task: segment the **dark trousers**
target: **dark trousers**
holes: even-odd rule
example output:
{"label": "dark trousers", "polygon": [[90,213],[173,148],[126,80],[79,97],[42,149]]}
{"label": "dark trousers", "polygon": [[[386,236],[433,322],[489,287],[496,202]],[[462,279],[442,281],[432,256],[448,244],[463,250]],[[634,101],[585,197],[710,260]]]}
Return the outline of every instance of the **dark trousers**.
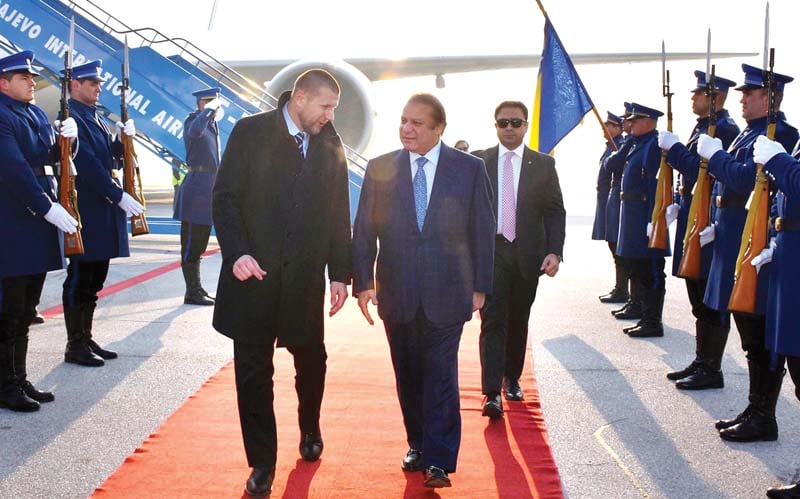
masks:
{"label": "dark trousers", "polygon": [[[2,278],[2,290],[0,294],[0,364],[4,365],[0,372],[0,386],[11,381],[15,374],[11,369],[12,363],[10,359],[14,357],[14,347],[17,342],[27,344],[28,332],[30,321],[35,315],[47,273]],[[23,375],[26,373],[20,372],[15,375]]]}
{"label": "dark trousers", "polygon": [[787,355],[786,360],[788,370],[795,386],[795,394],[798,400],[800,400],[800,357],[788,356]]}
{"label": "dark trousers", "polygon": [[181,259],[182,263],[190,263],[199,261],[202,254],[206,251],[212,226],[208,225],[196,224],[184,221],[182,221],[180,238],[181,242]]}
{"label": "dark trousers", "polygon": [[707,284],[707,280],[702,280],[684,279],[688,296],[692,309],[693,316],[697,319],[713,325],[718,326],[722,323],[720,312],[705,305],[703,301]]}
{"label": "dark trousers", "polygon": [[[240,422],[247,459],[250,467],[275,468],[277,453],[277,433],[273,403],[274,399],[274,343],[256,345],[234,341],[234,364]],[[319,432],[319,418],[324,389],[327,356],[324,343],[299,347],[288,347],[287,350],[293,355],[295,371],[295,388],[298,399],[298,421],[301,433]]]}
{"label": "dark trousers", "polygon": [[[745,351],[748,362],[755,363],[760,367],[769,368],[771,355],[765,344],[766,324],[766,317],[762,315],[754,315],[732,312],[733,317],[739,332],[742,348]],[[779,365],[783,366],[783,361],[781,360]]]}
{"label": "dark trousers", "polygon": [[538,274],[531,280],[523,278],[519,269],[516,245],[499,236],[496,241],[493,290],[491,295],[487,296],[485,303],[480,312],[481,320],[481,329],[479,338],[480,356],[482,371],[482,392],[487,395],[500,393],[502,386],[503,377],[514,380],[520,378],[524,365],[527,345],[530,310],[535,299],[539,278]]}
{"label": "dark trousers", "polygon": [[62,291],[62,303],[65,308],[77,306],[85,304],[95,304],[98,299],[98,293],[102,290],[108,274],[109,264],[109,260],[85,261],[77,259],[70,259],[67,269],[67,276],[63,284]]}
{"label": "dark trousers", "polygon": [[442,325],[429,322],[420,307],[413,322],[405,323],[384,322],[396,380],[396,386],[409,446],[422,452],[425,466],[436,466],[448,472],[455,472],[461,437],[461,422],[458,377],[458,350],[464,323]]}
{"label": "dark trousers", "polygon": [[641,285],[644,291],[656,290],[664,292],[665,288],[665,272],[664,274],[665,260],[663,257],[649,257],[645,258],[623,258],[624,262],[628,266],[630,273],[632,279],[636,279]]}

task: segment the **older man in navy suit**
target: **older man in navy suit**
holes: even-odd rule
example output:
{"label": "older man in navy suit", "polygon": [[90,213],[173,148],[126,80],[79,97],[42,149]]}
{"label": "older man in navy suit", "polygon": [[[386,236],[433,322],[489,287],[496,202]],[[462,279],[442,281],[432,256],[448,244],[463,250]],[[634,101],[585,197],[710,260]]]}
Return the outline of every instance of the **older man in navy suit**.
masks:
{"label": "older man in navy suit", "polygon": [[[403,111],[399,131],[403,148],[371,160],[367,167],[354,228],[354,290],[361,310],[369,323],[373,324],[368,308],[369,301],[377,306],[387,334],[396,378],[397,389],[410,449],[403,460],[402,468],[407,471],[425,471],[425,486],[446,487],[451,485],[448,474],[455,471],[461,431],[457,362],[458,348],[464,323],[483,305],[486,296],[492,289],[495,222],[490,201],[490,184],[482,160],[444,145],[440,139],[446,125],[445,109],[437,98],[429,94],[416,94],[410,98]],[[377,254],[377,277],[373,272]]]}

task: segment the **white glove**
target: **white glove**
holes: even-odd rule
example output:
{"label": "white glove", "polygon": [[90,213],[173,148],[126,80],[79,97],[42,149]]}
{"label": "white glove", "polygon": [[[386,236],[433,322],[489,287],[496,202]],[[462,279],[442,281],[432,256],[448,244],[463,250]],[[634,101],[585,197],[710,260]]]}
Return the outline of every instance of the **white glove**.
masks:
{"label": "white glove", "polygon": [[218,98],[214,98],[206,103],[204,107],[204,109],[215,110],[221,107],[221,100]]}
{"label": "white glove", "polygon": [[716,152],[723,149],[721,140],[717,138],[713,138],[705,134],[700,134],[697,144],[697,153],[703,158],[707,160],[711,158]]}
{"label": "white glove", "polygon": [[669,205],[666,209],[666,215],[665,213],[666,221],[668,226],[672,224],[677,219],[679,211],[679,205],[674,203]]}
{"label": "white glove", "polygon": [[76,232],[78,225],[78,221],[74,218],[58,203],[53,203],[48,211],[44,216],[45,220],[52,224],[62,231],[66,233],[72,234]]}
{"label": "white glove", "polygon": [[63,123],[59,120],[55,120],[54,123],[56,131],[62,136],[72,139],[77,138],[78,134],[78,130],[76,121],[71,117],[70,117],[63,121]]}
{"label": "white glove", "polygon": [[126,135],[131,136],[136,136],[136,130],[133,119],[129,119],[124,123],[120,122],[116,122],[116,127],[122,132]]}
{"label": "white glove", "polygon": [[769,246],[761,251],[756,257],[752,258],[751,263],[756,269],[757,274],[763,265],[772,261],[773,254],[774,250],[777,246],[775,237],[773,237],[770,242]]}
{"label": "white glove", "polygon": [[679,142],[680,142],[678,135],[668,131],[660,131],[658,138],[658,144],[660,148],[666,151],[670,150],[672,146]]}
{"label": "white glove", "polygon": [[650,238],[652,234],[653,226],[654,225],[650,222],[648,222],[646,230],[647,237]]}
{"label": "white glove", "polygon": [[121,209],[126,212],[127,216],[131,216],[140,215],[144,212],[144,208],[142,205],[126,192],[123,193],[122,197],[118,204]]}
{"label": "white glove", "polygon": [[753,158],[756,163],[764,165],[777,154],[786,152],[784,148],[781,144],[770,139],[763,135],[760,135],[755,142],[753,152]]}
{"label": "white glove", "polygon": [[708,226],[700,232],[700,243],[701,247],[705,246],[713,241],[715,237],[715,225],[712,224]]}

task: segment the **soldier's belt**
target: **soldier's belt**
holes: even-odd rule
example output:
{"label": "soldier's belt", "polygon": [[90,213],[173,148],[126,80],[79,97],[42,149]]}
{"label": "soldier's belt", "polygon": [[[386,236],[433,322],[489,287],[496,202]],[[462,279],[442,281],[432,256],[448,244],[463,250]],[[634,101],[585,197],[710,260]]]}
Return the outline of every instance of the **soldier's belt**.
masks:
{"label": "soldier's belt", "polygon": [[110,172],[110,176],[115,179],[118,179],[122,177],[123,176],[122,171],[122,169],[112,169]]}
{"label": "soldier's belt", "polygon": [[216,168],[215,168],[211,166],[189,166],[188,169],[189,172],[198,173],[212,173],[216,171]]}
{"label": "soldier's belt", "polygon": [[42,166],[35,166],[31,167],[35,176],[51,176],[58,175],[58,168],[54,166],[50,165],[44,165]]}
{"label": "soldier's belt", "polygon": [[648,198],[646,194],[638,193],[620,192],[620,199],[624,201],[632,201],[647,202]]}
{"label": "soldier's belt", "polygon": [[730,208],[739,207],[744,208],[746,205],[746,199],[726,197],[720,196],[715,196],[715,204],[717,208]]}
{"label": "soldier's belt", "polygon": [[800,219],[787,219],[783,217],[777,217],[772,220],[771,221],[774,227],[777,232],[790,231],[796,231],[800,230]]}
{"label": "soldier's belt", "polygon": [[680,196],[684,196],[685,194],[685,190],[684,186],[680,186],[678,189],[678,193]]}

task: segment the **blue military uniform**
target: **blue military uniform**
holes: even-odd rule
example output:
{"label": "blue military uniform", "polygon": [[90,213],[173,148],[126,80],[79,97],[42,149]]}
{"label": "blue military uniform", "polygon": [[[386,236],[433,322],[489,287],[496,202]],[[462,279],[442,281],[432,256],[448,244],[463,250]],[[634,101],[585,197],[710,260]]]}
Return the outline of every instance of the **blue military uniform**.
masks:
{"label": "blue military uniform", "polygon": [[[101,348],[92,338],[93,317],[98,298],[107,277],[110,258],[129,256],[126,213],[118,204],[123,196],[121,165],[122,146],[119,138],[115,138],[93,103],[85,103],[70,97],[69,102],[71,117],[75,119],[78,127],[78,145],[74,159],[77,175],[75,181],[79,210],[83,227],[81,231],[84,245],[84,254],[70,257],[66,278],[63,284],[62,299],[68,341],[65,353],[65,362],[88,366],[102,366],[105,359],[116,359],[116,353]],[[73,68],[71,84],[103,83],[102,60],[95,60]]]}
{"label": "blue military uniform", "polygon": [[[610,171],[605,166],[606,160],[611,154],[620,149],[624,139],[621,133],[622,119],[608,111],[606,123],[608,127],[618,127],[617,134],[612,139],[613,143],[607,141],[605,150],[601,156],[597,182],[597,191],[596,210],[592,235],[592,240],[608,240],[607,232],[613,232],[613,242],[607,242],[615,264],[615,284],[610,292],[598,298],[602,303],[625,303],[629,298],[627,272],[616,254],[616,240],[618,229],[618,216],[613,221],[613,227],[607,223],[607,213],[612,181],[616,179],[616,201],[618,206],[619,178],[615,179]],[[608,128],[609,134],[612,128]]]}
{"label": "blue military uniform", "polygon": [[[623,330],[631,337],[655,336],[663,336],[663,327],[661,323],[665,286],[664,279],[664,257],[670,254],[669,248],[662,250],[648,249],[647,225],[650,221],[654,205],[661,154],[657,144],[657,131],[653,130],[642,134],[633,136],[623,171],[621,187],[621,206],[619,238],[617,244],[617,255],[623,257],[630,269],[631,278],[641,285],[642,298],[642,319],[636,326]],[[633,102],[630,120],[647,119],[657,120],[664,113]]]}
{"label": "blue military uniform", "polygon": [[184,142],[186,150],[186,160],[189,171],[177,191],[174,218],[181,221],[181,260],[186,289],[184,304],[213,305],[214,301],[202,287],[199,270],[201,255],[206,250],[212,225],[212,212],[211,207],[212,193],[220,160],[219,130],[216,121],[221,115],[222,109],[200,108],[202,102],[206,102],[219,97],[220,88],[214,87],[193,92],[199,107],[187,117],[184,124]]}
{"label": "blue military uniform", "polygon": [[[727,152],[718,151],[708,161],[708,172],[716,178],[713,194],[716,203],[714,252],[704,303],[724,314],[727,310],[734,279],[734,272],[746,217],[745,205],[755,184],[756,166],[752,158],[753,145],[757,137],[766,133],[767,116],[748,120],[746,129],[734,140]],[[778,434],[775,411],[783,374],[769,369],[770,355],[765,346],[766,302],[770,276],[770,265],[764,265],[758,274],[756,315],[732,312],[747,357],[750,376],[749,407],[734,420],[735,424],[720,430],[720,437],[726,440],[742,441],[775,440]],[[787,123],[783,113],[777,112],[775,138],[789,151],[797,141],[799,131]],[[736,89],[746,92],[760,91],[765,88],[764,70],[743,63],[745,82]],[[791,82],[793,78],[775,73],[776,91],[782,92],[785,84]]]}
{"label": "blue military uniform", "polygon": [[[669,379],[677,380],[676,388],[693,390],[724,387],[724,380],[721,368],[721,362],[730,329],[729,321],[722,319],[718,311],[707,306],[703,303],[713,252],[713,242],[701,247],[700,277],[696,279],[687,279],[685,283],[695,322],[696,336],[696,357],[689,367],[668,374]],[[678,270],[683,254],[684,237],[688,228],[688,216],[692,201],[692,194],[698,175],[702,158],[697,153],[697,141],[700,135],[709,132],[709,116],[705,115],[699,117],[687,144],[676,143],[667,152],[667,161],[678,173],[678,187],[674,195],[675,202],[679,204],[673,259],[673,275],[678,276]],[[726,109],[716,111],[716,136],[722,141],[723,147],[728,147],[739,133],[739,129]],[[692,91],[695,99],[708,92],[708,75],[702,71],[694,71],[698,84]],[[715,91],[726,94],[736,82],[715,76]],[[710,207],[710,221],[714,216],[716,207],[713,202]]]}
{"label": "blue military uniform", "polygon": [[[37,391],[26,378],[26,362],[28,342],[28,327],[35,314],[47,272],[63,268],[63,233],[43,218],[57,201],[54,165],[58,156],[54,131],[45,113],[37,106],[0,92],[0,218],[3,222],[3,244],[0,250],[0,277],[2,284],[0,291],[0,406],[16,411],[33,411],[39,408],[38,402],[53,400],[52,394]],[[38,76],[31,65],[34,55],[30,50],[0,59],[0,75],[10,75],[18,86],[18,74]]]}

